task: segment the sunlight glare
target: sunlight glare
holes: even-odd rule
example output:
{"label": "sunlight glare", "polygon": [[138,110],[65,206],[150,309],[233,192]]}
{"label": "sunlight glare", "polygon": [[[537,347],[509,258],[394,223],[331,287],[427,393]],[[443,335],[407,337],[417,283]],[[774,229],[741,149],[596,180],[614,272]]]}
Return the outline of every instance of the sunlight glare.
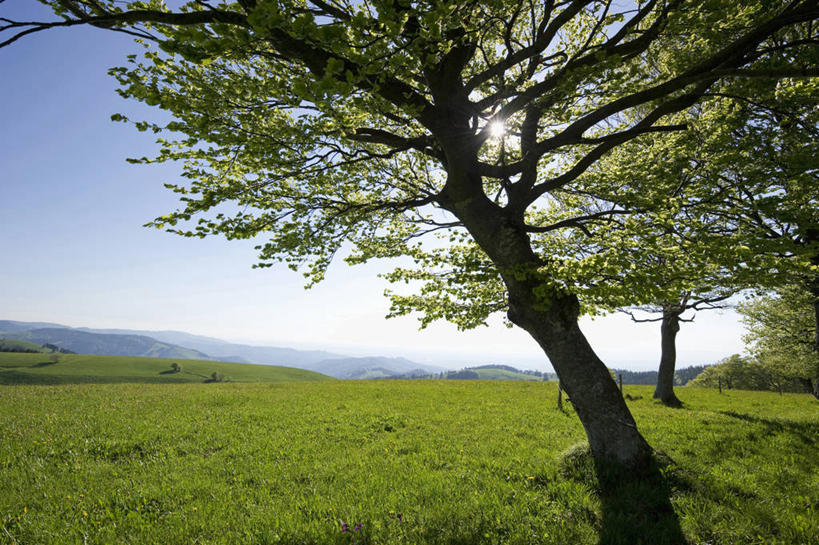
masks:
{"label": "sunlight glare", "polygon": [[497,138],[502,137],[505,133],[505,127],[503,121],[494,121],[489,124],[489,133],[491,137]]}

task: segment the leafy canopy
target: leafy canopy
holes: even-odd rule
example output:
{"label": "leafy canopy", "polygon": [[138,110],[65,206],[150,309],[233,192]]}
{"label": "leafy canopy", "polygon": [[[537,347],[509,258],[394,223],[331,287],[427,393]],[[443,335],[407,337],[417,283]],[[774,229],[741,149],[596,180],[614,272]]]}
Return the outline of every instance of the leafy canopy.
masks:
{"label": "leafy canopy", "polygon": [[[686,130],[687,113],[721,82],[743,79],[803,78],[818,75],[812,23],[819,15],[815,1],[790,2],[650,0],[645,2],[492,0],[476,2],[388,0],[289,0],[167,4],[162,1],[44,0],[62,19],[44,22],[0,21],[5,46],[25,35],[52,27],[87,24],[135,35],[146,49],[112,72],[121,85],[120,94],[169,111],[174,121],[162,126],[136,120],[136,128],[161,134],[159,155],[136,162],[182,161],[186,182],[167,186],[180,195],[181,207],[150,224],[187,236],[223,235],[231,239],[266,237],[259,247],[261,267],[281,260],[294,268],[304,266],[311,281],[320,281],[331,258],[348,242],[350,262],[409,255],[419,264],[456,262],[459,274],[444,276],[447,287],[434,293],[453,307],[424,308],[432,318],[462,319],[467,326],[480,321],[484,309],[505,304],[492,293],[462,289],[469,283],[497,284],[497,274],[516,274],[514,266],[537,267],[542,300],[580,285],[586,276],[565,265],[567,228],[590,231],[586,224],[614,214],[577,206],[584,175],[602,158],[632,141]],[[531,245],[525,264],[505,250],[504,228],[525,234]],[[591,261],[588,268],[616,273],[620,263]],[[421,241],[440,231],[450,238],[425,246]],[[415,279],[399,271],[394,279]]]}

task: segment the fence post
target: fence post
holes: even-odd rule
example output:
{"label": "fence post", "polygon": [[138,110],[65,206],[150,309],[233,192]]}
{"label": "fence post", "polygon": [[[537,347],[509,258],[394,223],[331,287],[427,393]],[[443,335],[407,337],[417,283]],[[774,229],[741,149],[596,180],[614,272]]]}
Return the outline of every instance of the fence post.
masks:
{"label": "fence post", "polygon": [[622,373],[618,374],[619,389],[622,397],[623,393],[623,390]]}
{"label": "fence post", "polygon": [[719,392],[721,395],[722,391],[721,377],[718,377],[718,384]]}
{"label": "fence post", "polygon": [[559,410],[563,412],[562,399],[562,384],[558,379],[558,392],[557,405]]}

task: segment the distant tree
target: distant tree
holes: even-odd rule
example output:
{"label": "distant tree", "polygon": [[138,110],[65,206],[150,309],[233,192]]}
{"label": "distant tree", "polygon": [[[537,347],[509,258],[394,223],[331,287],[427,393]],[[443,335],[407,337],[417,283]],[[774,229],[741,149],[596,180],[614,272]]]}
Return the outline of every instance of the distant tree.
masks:
{"label": "distant tree", "polygon": [[210,382],[224,382],[226,379],[225,375],[221,373],[214,371],[211,375],[209,380],[207,381]]}
{"label": "distant tree", "polygon": [[464,380],[476,380],[480,379],[480,375],[476,372],[468,369],[464,369],[462,370],[448,373],[446,377],[447,379]]}
{"label": "distant tree", "polygon": [[816,323],[814,312],[814,294],[802,285],[790,285],[782,287],[774,293],[759,297],[737,306],[747,330],[745,341],[756,358],[778,382],[796,379],[803,381],[815,397],[819,398],[819,355],[815,347]]}
{"label": "distant tree", "polygon": [[678,385],[683,386],[687,384],[692,380],[698,376],[705,370],[707,366],[703,365],[691,366],[686,368],[678,369],[675,374],[675,384]]}
{"label": "distant tree", "polygon": [[182,367],[179,363],[175,362],[171,364],[171,368],[174,374],[175,373],[179,373],[182,371]]}
{"label": "distant tree", "polygon": [[49,357],[49,361],[53,364],[55,364],[59,362],[60,360],[60,355],[57,353],[52,353]]}
{"label": "distant tree", "polygon": [[[770,368],[750,358],[735,354],[722,360],[711,366],[707,366],[699,376],[689,382],[689,386],[714,388],[721,387],[727,389],[754,390],[776,390],[781,389],[783,385],[777,382],[770,372]],[[793,392],[792,384],[788,389]]]}

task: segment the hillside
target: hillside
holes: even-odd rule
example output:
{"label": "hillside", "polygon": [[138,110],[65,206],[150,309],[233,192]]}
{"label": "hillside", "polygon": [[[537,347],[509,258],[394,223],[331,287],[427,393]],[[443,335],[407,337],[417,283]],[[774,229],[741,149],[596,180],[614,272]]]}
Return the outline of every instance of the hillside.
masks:
{"label": "hillside", "polygon": [[443,371],[442,367],[419,364],[403,358],[377,357],[366,357],[352,358],[321,350],[301,350],[284,347],[251,345],[231,343],[219,339],[177,331],[161,331],[78,328],[42,322],[23,322],[0,320],[0,337],[20,339],[42,344],[50,343],[77,353],[207,360],[295,367],[345,379],[392,378],[409,373],[428,374]]}
{"label": "hillside", "polygon": [[53,351],[39,344],[27,341],[15,339],[0,338],[0,352],[29,353],[49,353]]}
{"label": "hillside", "polygon": [[300,367],[331,358],[341,358],[341,355],[319,350],[301,350],[285,347],[262,346],[232,343],[215,338],[192,334],[179,331],[163,331],[79,328],[79,330],[93,333],[106,334],[140,335],[150,337],[160,341],[197,350],[214,358],[249,363],[296,366]]}
{"label": "hillside", "polygon": [[94,354],[118,356],[132,356],[187,359],[210,359],[210,356],[199,351],[161,342],[149,337],[134,335],[104,335],[66,328],[42,328],[20,331],[0,332],[0,336],[27,341],[40,344],[51,344],[81,354]]}
{"label": "hillside", "polygon": [[417,363],[404,358],[388,357],[355,357],[353,358],[335,358],[327,359],[311,364],[299,365],[301,367],[337,378],[350,380],[380,378],[397,378],[420,373],[422,374],[437,373],[443,368]]}
{"label": "hillside", "polygon": [[[0,384],[8,385],[21,384],[64,384],[101,383],[200,383],[210,380],[214,372],[221,375],[228,381],[239,382],[319,381],[333,379],[324,375],[302,369],[211,361],[191,360],[179,361],[175,359],[73,354],[60,354],[56,364],[49,355],[39,354],[4,353],[0,354]],[[181,366],[181,372],[174,373],[171,368],[174,362]]]}

